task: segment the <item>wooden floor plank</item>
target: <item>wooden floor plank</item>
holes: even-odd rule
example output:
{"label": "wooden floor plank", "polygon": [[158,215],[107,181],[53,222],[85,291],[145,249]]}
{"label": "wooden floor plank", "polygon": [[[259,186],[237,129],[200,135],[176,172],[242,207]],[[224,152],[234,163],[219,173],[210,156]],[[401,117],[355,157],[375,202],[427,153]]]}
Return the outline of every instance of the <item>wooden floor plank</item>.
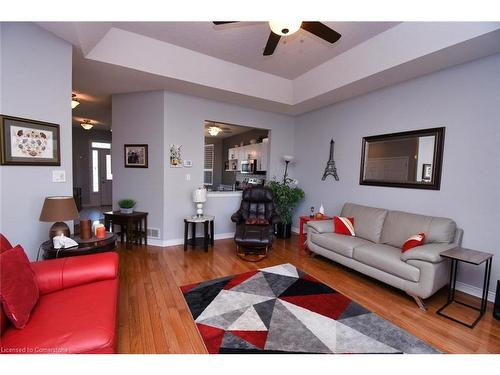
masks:
{"label": "wooden floor plank", "polygon": [[[207,253],[200,249],[190,249],[184,253],[182,245],[163,248],[152,246],[135,246],[131,251],[119,246],[120,264],[120,287],[118,333],[118,352],[123,353],[206,353],[205,347],[180,290],[180,286],[208,280],[284,263],[290,263],[315,277],[383,318],[404,329],[445,353],[500,353],[500,322],[492,317],[492,304],[488,305],[488,312],[473,330],[462,326],[436,314],[437,309],[446,302],[446,290],[441,290],[426,301],[428,312],[418,309],[412,298],[405,293],[319,256],[313,258],[298,254],[296,235],[288,240],[277,240],[268,257],[259,263],[245,262],[236,255],[233,239],[215,241],[215,247]],[[458,293],[457,297],[477,304],[477,298]],[[467,314],[459,310],[460,317],[467,318]]]}

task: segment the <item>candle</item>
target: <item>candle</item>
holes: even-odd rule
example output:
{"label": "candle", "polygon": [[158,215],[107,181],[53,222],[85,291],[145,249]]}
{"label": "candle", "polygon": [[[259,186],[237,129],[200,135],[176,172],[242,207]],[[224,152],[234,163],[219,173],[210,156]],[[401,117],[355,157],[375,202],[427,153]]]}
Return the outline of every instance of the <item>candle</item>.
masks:
{"label": "candle", "polygon": [[103,225],[96,228],[96,237],[99,239],[105,238],[106,235],[105,228]]}
{"label": "candle", "polygon": [[89,219],[85,219],[87,220],[80,220],[80,238],[84,240],[87,240],[91,238],[92,237],[91,226],[91,220]]}

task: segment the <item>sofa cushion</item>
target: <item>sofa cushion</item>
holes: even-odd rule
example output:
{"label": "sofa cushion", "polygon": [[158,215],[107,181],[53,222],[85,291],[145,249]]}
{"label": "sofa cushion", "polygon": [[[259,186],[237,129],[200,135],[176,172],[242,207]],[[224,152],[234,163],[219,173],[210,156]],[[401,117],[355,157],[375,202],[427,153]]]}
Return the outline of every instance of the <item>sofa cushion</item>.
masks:
{"label": "sofa cushion", "polygon": [[383,229],[381,242],[393,246],[400,248],[408,238],[416,233],[425,233],[426,236],[425,243],[431,243],[435,242],[442,243],[450,243],[453,241],[456,229],[456,225],[453,220],[446,218],[427,216],[398,211],[389,211],[384,224]]}
{"label": "sofa cushion", "polygon": [[118,279],[112,279],[83,285],[58,291],[41,296],[37,305],[34,309],[30,320],[24,329],[20,331],[12,328],[8,329],[2,337],[1,344],[2,352],[15,354],[19,349],[32,353],[112,353],[115,343],[115,330],[118,289]]}
{"label": "sofa cushion", "polygon": [[321,234],[313,233],[311,235],[311,241],[315,244],[324,248],[332,251],[347,257],[352,258],[353,256],[353,251],[356,247],[371,244],[371,242],[362,238],[333,233],[325,233]]}
{"label": "sofa cushion", "polygon": [[343,207],[341,214],[343,216],[354,217],[354,225],[356,236],[363,238],[376,243],[380,242],[383,225],[388,211],[384,209],[376,208],[349,203],[346,203]]}
{"label": "sofa cushion", "polygon": [[16,328],[21,329],[25,327],[30,317],[30,313],[37,302],[39,297],[39,292],[32,269],[22,247],[18,244],[17,246],[0,254],[0,300],[3,310],[6,315]]}
{"label": "sofa cushion", "polygon": [[10,249],[13,247],[6,237],[2,234],[0,232],[0,254],[5,251]]}
{"label": "sofa cushion", "polygon": [[420,275],[420,270],[417,268],[401,260],[401,252],[399,248],[381,244],[369,244],[371,245],[360,246],[355,248],[353,254],[353,258],[365,264],[409,281],[418,282]]}

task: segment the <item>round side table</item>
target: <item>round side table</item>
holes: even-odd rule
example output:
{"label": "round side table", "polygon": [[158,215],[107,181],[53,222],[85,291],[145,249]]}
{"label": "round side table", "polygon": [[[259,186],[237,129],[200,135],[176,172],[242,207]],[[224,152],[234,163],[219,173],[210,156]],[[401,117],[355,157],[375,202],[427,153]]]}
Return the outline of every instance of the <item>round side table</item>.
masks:
{"label": "round side table", "polygon": [[[193,247],[199,246],[199,247],[203,246],[205,252],[208,252],[208,247],[210,243],[213,249],[214,243],[214,221],[215,217],[211,215],[205,215],[201,216],[191,216],[184,218],[184,251],[186,251],[188,246],[189,245]],[[203,237],[196,237],[196,224],[202,223],[204,229],[203,233]],[[189,229],[189,225],[191,225],[191,238],[188,238]]]}
{"label": "round side table", "polygon": [[93,237],[88,240],[84,240],[77,236],[71,238],[78,243],[78,247],[55,249],[53,246],[53,240],[48,240],[41,244],[43,252],[43,259],[50,259],[66,257],[84,255],[116,250],[116,244],[117,236],[113,233],[107,232],[105,238],[100,239]]}

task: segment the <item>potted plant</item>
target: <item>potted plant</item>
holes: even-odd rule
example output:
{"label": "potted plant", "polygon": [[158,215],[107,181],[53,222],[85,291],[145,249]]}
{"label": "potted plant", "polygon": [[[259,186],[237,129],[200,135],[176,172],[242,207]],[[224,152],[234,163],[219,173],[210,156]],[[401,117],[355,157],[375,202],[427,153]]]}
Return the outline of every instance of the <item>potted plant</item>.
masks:
{"label": "potted plant", "polygon": [[122,213],[128,214],[132,213],[135,205],[136,205],[136,201],[135,201],[132,199],[122,199],[118,201],[118,204]]}
{"label": "potted plant", "polygon": [[294,210],[298,204],[300,200],[304,198],[304,192],[301,188],[297,187],[297,182],[285,175],[282,181],[278,181],[275,179],[267,183],[267,187],[272,191],[277,214],[281,217],[282,223],[277,225],[277,236],[280,238],[289,238],[291,235],[292,215]]}

